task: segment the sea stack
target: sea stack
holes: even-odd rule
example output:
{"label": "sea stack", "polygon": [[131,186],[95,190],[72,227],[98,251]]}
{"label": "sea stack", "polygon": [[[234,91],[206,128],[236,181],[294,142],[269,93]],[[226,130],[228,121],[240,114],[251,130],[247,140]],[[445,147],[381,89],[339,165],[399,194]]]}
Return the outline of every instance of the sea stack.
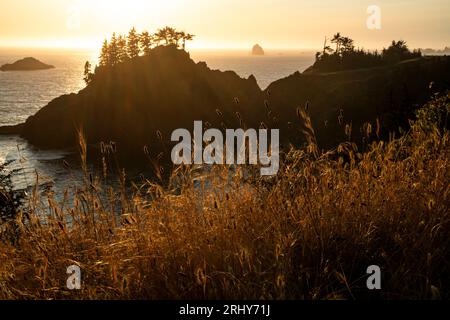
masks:
{"label": "sea stack", "polygon": [[44,70],[56,68],[54,66],[46,64],[36,59],[31,57],[27,57],[27,58],[22,59],[15,62],[11,64],[6,64],[0,67],[1,72],[2,71],[25,71]]}
{"label": "sea stack", "polygon": [[263,49],[259,44],[255,44],[253,47],[252,51],[252,55],[257,56],[263,56],[265,53]]}

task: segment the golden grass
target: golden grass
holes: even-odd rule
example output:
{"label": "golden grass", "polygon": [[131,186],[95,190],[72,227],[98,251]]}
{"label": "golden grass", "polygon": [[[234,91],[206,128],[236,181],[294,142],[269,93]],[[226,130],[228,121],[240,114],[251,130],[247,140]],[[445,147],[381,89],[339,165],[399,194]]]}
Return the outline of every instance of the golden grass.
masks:
{"label": "golden grass", "polygon": [[[449,252],[450,226],[450,136],[448,131],[421,126],[417,122],[403,137],[387,142],[375,142],[362,154],[350,142],[344,143],[335,150],[321,154],[316,147],[294,150],[284,155],[279,175],[268,179],[254,179],[245,175],[243,167],[233,171],[226,167],[216,167],[205,177],[194,178],[191,168],[181,167],[172,175],[172,188],[147,183],[130,199],[125,192],[110,187],[102,190],[95,178],[86,173],[86,185],[75,196],[73,206],[63,205],[51,197],[43,200],[37,189],[30,198],[26,211],[2,229],[2,239],[16,239],[15,244],[5,240],[0,245],[0,299],[274,299],[449,298],[450,272]],[[366,287],[366,268],[374,264],[379,265],[383,273],[381,292],[369,292]],[[70,292],[66,287],[66,268],[74,263],[82,269],[82,290]],[[298,111],[306,116],[305,110]]]}

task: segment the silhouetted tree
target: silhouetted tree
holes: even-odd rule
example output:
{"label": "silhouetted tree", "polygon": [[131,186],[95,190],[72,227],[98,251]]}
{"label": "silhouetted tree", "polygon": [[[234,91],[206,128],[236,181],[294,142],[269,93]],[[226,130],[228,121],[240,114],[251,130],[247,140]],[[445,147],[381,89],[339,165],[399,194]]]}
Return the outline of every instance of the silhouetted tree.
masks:
{"label": "silhouetted tree", "polygon": [[141,34],[140,39],[140,45],[144,55],[148,55],[150,53],[153,42],[153,36],[148,33],[150,32],[146,31],[145,31]]}
{"label": "silhouetted tree", "polygon": [[315,56],[315,60],[316,62],[319,61],[323,53],[319,52],[316,52]]}
{"label": "silhouetted tree", "polygon": [[99,59],[99,62],[100,66],[107,66],[110,64],[109,53],[109,48],[108,41],[105,39],[102,47]]}
{"label": "silhouetted tree", "polygon": [[354,40],[351,39],[347,37],[341,37],[340,41],[340,45],[341,51],[350,52],[354,50]]}
{"label": "silhouetted tree", "polygon": [[116,65],[119,61],[118,53],[118,49],[116,33],[113,33],[113,34],[111,38],[108,50],[109,54],[109,65],[113,65],[112,66]]}
{"label": "silhouetted tree", "polygon": [[408,48],[405,41],[393,41],[390,47],[384,49],[381,55],[376,51],[374,52],[367,51],[360,49],[355,50],[354,42],[351,38],[343,36],[339,33],[336,33],[331,40],[332,43],[336,44],[336,51],[327,46],[327,41],[325,40],[323,51],[316,54],[316,61],[313,67],[317,70],[324,71],[334,71],[372,67],[395,63],[407,59],[415,58],[421,56],[421,52],[414,50],[412,53]]}
{"label": "silhouetted tree", "polygon": [[157,40],[157,42],[159,46],[161,42],[165,41],[167,45],[168,40],[165,29],[158,29],[156,33],[154,35],[156,42]]}
{"label": "silhouetted tree", "polygon": [[394,40],[388,48],[383,49],[382,55],[383,59],[389,63],[396,63],[403,60],[421,57],[422,55],[420,51],[415,51],[411,52],[408,47],[406,41],[401,40],[397,41]]}
{"label": "silhouetted tree", "polygon": [[154,33],[153,38],[153,39],[156,45],[159,46],[164,39],[163,30],[161,29],[159,29]]}
{"label": "silhouetted tree", "polygon": [[168,36],[168,45],[172,44],[176,44],[178,47],[178,33],[175,28],[170,27],[166,27],[166,29]]}
{"label": "silhouetted tree", "polygon": [[156,33],[155,32],[155,37],[158,42],[159,43],[163,41],[164,41],[165,45],[175,44],[174,38],[176,33],[176,30],[173,28],[167,26],[162,29],[158,29]]}
{"label": "silhouetted tree", "polygon": [[340,47],[342,38],[340,33],[339,32],[335,34],[332,39],[331,42],[336,44],[336,49],[335,51],[338,55],[340,52]]}
{"label": "silhouetted tree", "polygon": [[140,54],[139,39],[140,41],[139,36],[134,27],[130,30],[130,31],[128,35],[128,54],[130,58],[134,58],[139,56]]}
{"label": "silhouetted tree", "polygon": [[118,63],[123,62],[129,59],[127,43],[126,37],[121,35],[119,35],[119,36],[117,39],[117,51]]}
{"label": "silhouetted tree", "polygon": [[137,57],[142,53],[145,55],[149,55],[154,45],[159,45],[162,43],[165,45],[173,45],[180,46],[180,41],[182,41],[182,48],[186,50],[186,42],[192,40],[196,36],[182,31],[178,31],[174,28],[166,26],[166,27],[157,30],[156,34],[151,34],[147,31],[145,31],[140,34],[137,33],[135,28],[133,27],[127,36],[119,35],[113,33],[109,42],[105,39],[102,46],[99,61],[99,67],[112,66],[130,59]]}
{"label": "silhouetted tree", "polygon": [[179,43],[181,39],[182,41],[186,35],[186,33],[182,31],[176,31],[174,34],[174,41],[177,47],[179,47]]}
{"label": "silhouetted tree", "polygon": [[93,79],[94,74],[91,71],[91,65],[89,61],[86,61],[84,68],[84,77],[83,79],[85,82],[87,86]]}
{"label": "silhouetted tree", "polygon": [[184,33],[183,31],[183,39],[182,37],[183,43],[183,50],[186,50],[186,42],[188,41],[192,41],[194,39],[195,35],[187,33]]}
{"label": "silhouetted tree", "polygon": [[[329,53],[333,51],[329,45],[328,47],[328,40],[326,36],[325,36],[323,48],[322,55],[328,54]],[[319,56],[320,58],[321,53],[319,51],[316,55],[316,60]]]}
{"label": "silhouetted tree", "polygon": [[191,34],[187,33],[183,31],[178,31],[171,27],[166,26],[166,27],[157,30],[157,31],[153,36],[153,41],[158,45],[160,45],[162,41],[164,45],[176,45],[178,48],[180,45],[180,41],[182,41],[182,47],[185,51],[186,46],[186,42],[192,40],[195,36]]}

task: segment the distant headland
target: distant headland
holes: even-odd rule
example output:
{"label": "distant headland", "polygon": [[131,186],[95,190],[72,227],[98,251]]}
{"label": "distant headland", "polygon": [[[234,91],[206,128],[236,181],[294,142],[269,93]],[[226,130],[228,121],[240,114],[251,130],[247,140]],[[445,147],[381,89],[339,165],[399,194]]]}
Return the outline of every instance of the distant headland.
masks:
{"label": "distant headland", "polygon": [[2,71],[25,71],[44,70],[56,68],[53,65],[49,65],[42,62],[32,57],[28,57],[26,58],[22,59],[15,62],[11,64],[6,64],[0,67],[1,72]]}
{"label": "distant headland", "polygon": [[430,48],[420,49],[421,52],[426,55],[449,55],[450,53],[450,47],[447,46],[443,49],[434,49]]}

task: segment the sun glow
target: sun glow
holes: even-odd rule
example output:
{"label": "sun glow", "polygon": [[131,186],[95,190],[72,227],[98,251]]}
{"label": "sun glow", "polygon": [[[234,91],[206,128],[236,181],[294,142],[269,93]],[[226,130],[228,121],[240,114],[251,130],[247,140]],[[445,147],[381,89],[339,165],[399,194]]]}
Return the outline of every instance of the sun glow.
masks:
{"label": "sun glow", "polygon": [[116,23],[122,20],[128,20],[140,12],[145,12],[148,8],[150,4],[143,0],[132,0],[128,1],[116,0],[100,0],[96,1],[86,0],[80,0],[80,6],[82,11],[86,11],[97,18],[97,23],[108,22],[112,23]]}
{"label": "sun glow", "polygon": [[[99,46],[105,37],[110,37],[112,32],[126,34],[133,25],[139,30],[147,30],[152,31],[166,24],[166,21],[153,17],[165,17],[175,14],[179,0],[164,1],[160,0],[130,0],[126,1],[120,0],[99,0],[95,1],[87,0],[77,0],[67,6],[66,11],[67,16],[66,23],[66,30],[72,35],[65,39],[57,40],[53,40],[49,46],[76,47],[94,48]],[[88,38],[80,36],[86,31],[91,29],[96,29],[100,31]]]}
{"label": "sun glow", "polygon": [[121,29],[125,25],[127,29],[132,25],[144,25],[153,24],[158,21],[149,21],[148,16],[153,16],[157,11],[158,15],[164,16],[171,12],[176,6],[178,0],[167,1],[157,0],[126,0],[99,0],[95,1],[87,0],[80,0],[74,4],[79,7],[81,17],[90,17],[95,20],[95,24],[99,24],[113,30]]}
{"label": "sun glow", "polygon": [[233,49],[249,49],[256,43],[260,43],[264,48],[291,49],[322,48],[324,36],[340,32],[355,39],[361,47],[374,49],[384,47],[394,39],[406,39],[411,47],[433,47],[442,48],[447,46],[450,33],[448,25],[450,2],[446,0],[412,1],[392,0],[388,3],[380,4],[382,15],[382,29],[371,30],[366,26],[368,6],[366,2],[323,0],[318,6],[317,1],[295,0],[213,0],[57,0],[27,0],[7,1],[3,0],[0,6],[0,47],[97,47],[106,38],[110,38],[113,32],[125,34],[134,26],[138,31],[147,30],[151,33],[167,25],[196,35],[195,41],[190,44],[190,48]]}

